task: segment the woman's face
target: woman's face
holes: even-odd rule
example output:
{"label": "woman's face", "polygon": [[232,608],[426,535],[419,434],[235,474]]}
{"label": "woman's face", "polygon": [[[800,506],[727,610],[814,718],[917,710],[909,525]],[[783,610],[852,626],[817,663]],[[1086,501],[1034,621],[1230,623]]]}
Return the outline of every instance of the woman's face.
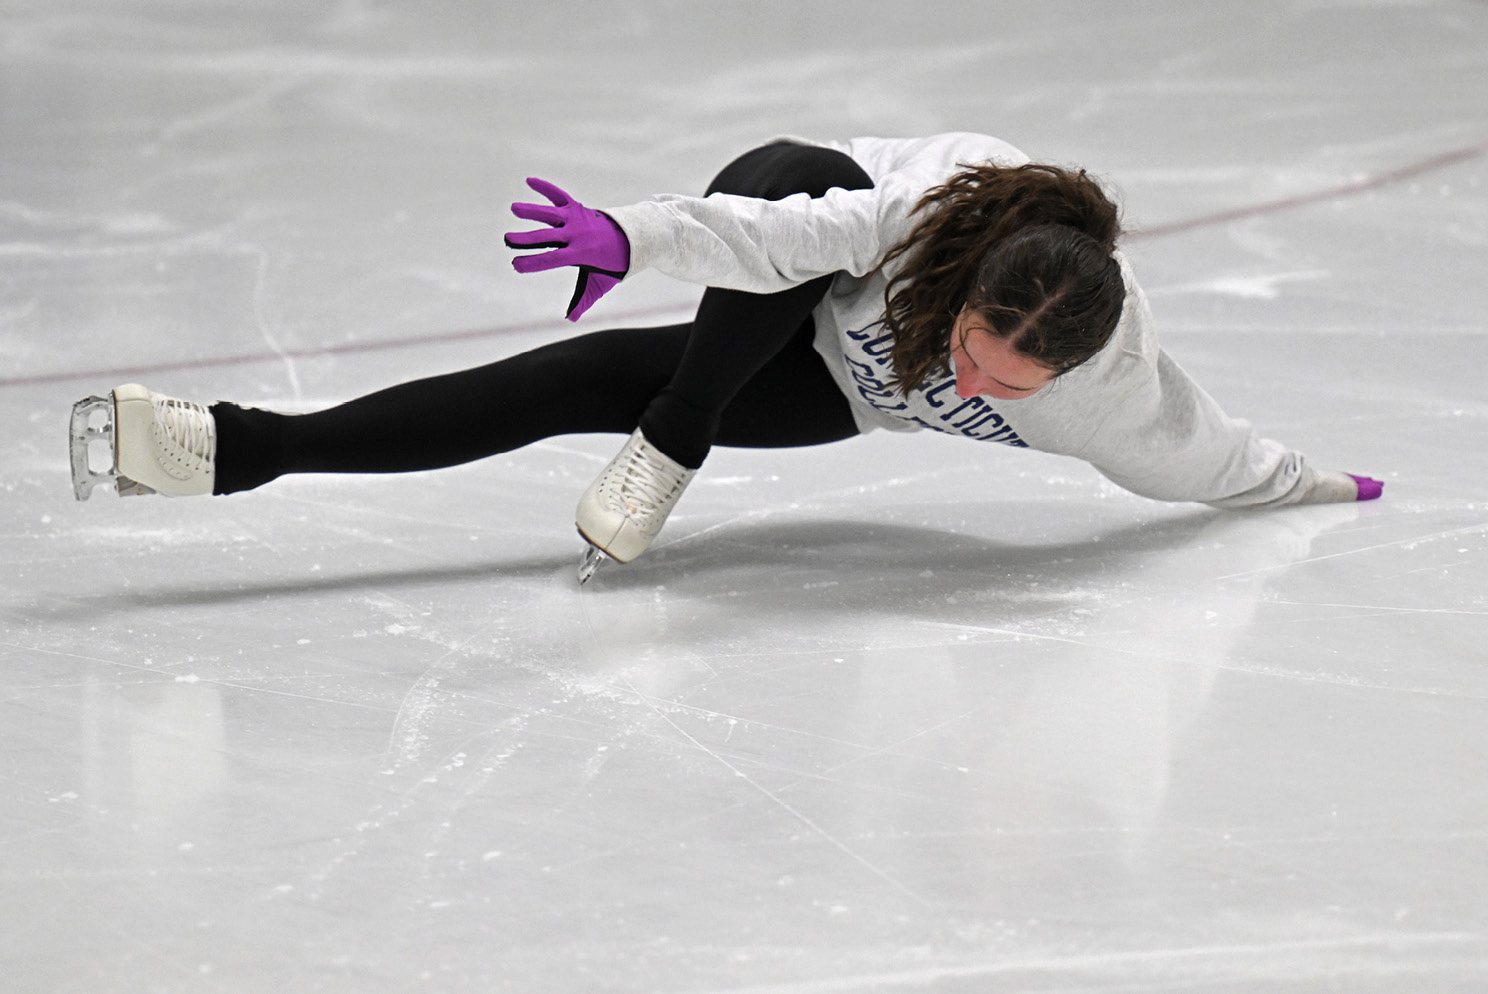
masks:
{"label": "woman's face", "polygon": [[995,336],[984,317],[964,307],[957,316],[951,332],[951,361],[956,380],[956,393],[963,399],[984,395],[1003,400],[1021,399],[1032,396],[1054,379],[1057,375],[1053,369],[1033,359],[1017,354],[1005,340]]}

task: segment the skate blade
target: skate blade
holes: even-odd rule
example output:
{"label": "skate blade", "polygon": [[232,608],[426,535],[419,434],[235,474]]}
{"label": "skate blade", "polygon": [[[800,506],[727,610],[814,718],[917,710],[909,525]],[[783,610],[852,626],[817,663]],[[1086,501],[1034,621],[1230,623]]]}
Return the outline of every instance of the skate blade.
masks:
{"label": "skate blade", "polygon": [[588,582],[595,574],[601,565],[610,558],[597,547],[591,544],[587,544],[579,565],[577,575],[579,584],[582,585]]}
{"label": "skate blade", "polygon": [[[90,453],[92,443],[101,441],[107,444],[112,454],[114,408],[111,398],[90,396],[73,405],[70,426],[70,449],[72,480],[76,499],[81,502],[88,499],[94,487],[103,484],[114,484],[118,478],[117,471],[111,466],[107,472],[97,472],[92,468]],[[95,416],[100,413],[104,416],[101,424],[94,424]]]}

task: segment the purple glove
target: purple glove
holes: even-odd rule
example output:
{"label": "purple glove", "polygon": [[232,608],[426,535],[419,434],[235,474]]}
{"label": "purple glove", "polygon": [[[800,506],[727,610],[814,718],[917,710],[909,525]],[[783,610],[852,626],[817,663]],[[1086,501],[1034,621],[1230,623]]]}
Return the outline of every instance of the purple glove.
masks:
{"label": "purple glove", "polygon": [[1384,485],[1382,481],[1353,474],[1345,474],[1352,478],[1358,485],[1357,501],[1365,501],[1377,499],[1381,496]]}
{"label": "purple glove", "polygon": [[630,263],[630,245],[622,229],[607,215],[584,206],[555,185],[536,178],[528,178],[527,183],[535,191],[550,200],[552,205],[517,203],[511,204],[511,211],[518,218],[540,222],[551,227],[531,231],[506,233],[504,241],[508,247],[517,249],[546,248],[554,251],[516,257],[512,262],[518,273],[538,272],[568,266],[578,266],[579,272],[574,294],[568,306],[567,318],[574,322],[627,274]]}

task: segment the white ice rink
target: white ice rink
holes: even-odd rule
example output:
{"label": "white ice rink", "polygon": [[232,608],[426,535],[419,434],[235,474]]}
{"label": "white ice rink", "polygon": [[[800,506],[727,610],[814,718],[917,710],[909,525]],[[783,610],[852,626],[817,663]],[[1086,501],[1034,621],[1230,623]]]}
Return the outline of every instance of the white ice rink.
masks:
{"label": "white ice rink", "polygon": [[[944,992],[1437,994],[1488,991],[1488,3],[1465,0],[1249,0],[1241,2],[768,3],[0,0],[0,623],[0,990],[22,994]],[[1377,503],[1231,514],[1137,499],[1072,460],[940,437],[875,435],[816,450],[715,453],[650,556],[577,587],[573,504],[620,439],[565,438],[452,471],[399,477],[294,477],[230,499],[72,499],[65,436],[71,402],[132,379],[177,396],[307,411],[410,377],[475,365],[566,334],[569,275],[515,276],[500,238],[527,175],[548,177],[596,206],[700,189],[731,156],[778,133],[838,137],[989,131],[1046,160],[1087,165],[1118,189],[1166,346],[1227,408],[1328,466],[1387,480]],[[605,298],[580,327],[682,320],[697,291],[649,274]]]}

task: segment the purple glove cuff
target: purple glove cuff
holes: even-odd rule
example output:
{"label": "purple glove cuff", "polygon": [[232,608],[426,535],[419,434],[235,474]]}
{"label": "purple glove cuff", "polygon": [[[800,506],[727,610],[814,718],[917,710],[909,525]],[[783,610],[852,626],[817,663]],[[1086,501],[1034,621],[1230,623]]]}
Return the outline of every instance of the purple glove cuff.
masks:
{"label": "purple glove cuff", "polygon": [[1377,499],[1382,495],[1384,482],[1367,477],[1347,473],[1358,485],[1357,501],[1365,501]]}

